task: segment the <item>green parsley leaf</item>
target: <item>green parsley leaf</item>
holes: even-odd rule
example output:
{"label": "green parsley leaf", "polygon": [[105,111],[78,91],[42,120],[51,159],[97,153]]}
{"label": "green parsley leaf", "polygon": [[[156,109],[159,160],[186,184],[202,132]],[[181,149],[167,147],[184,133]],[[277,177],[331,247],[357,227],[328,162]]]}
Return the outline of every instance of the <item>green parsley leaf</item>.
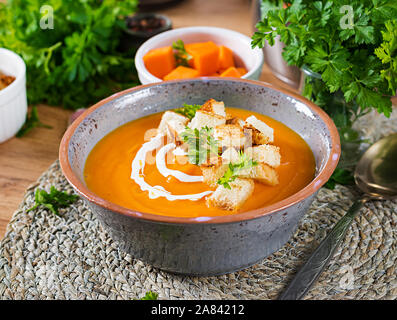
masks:
{"label": "green parsley leaf", "polygon": [[41,205],[49,209],[54,214],[59,216],[59,209],[67,207],[73,203],[79,198],[77,195],[71,194],[57,190],[54,186],[51,186],[49,193],[42,189],[37,189],[35,193],[35,205],[26,212],[34,210]]}
{"label": "green parsley leaf", "polygon": [[157,300],[158,298],[158,294],[154,292],[150,291],[146,292],[145,296],[140,299],[141,300]]}
{"label": "green parsley leaf", "polygon": [[48,129],[52,128],[51,126],[44,124],[40,121],[38,114],[37,106],[33,106],[29,115],[28,113],[24,124],[21,129],[17,132],[16,137],[21,137],[25,135],[33,129],[33,128],[40,127],[48,128]]}
{"label": "green parsley leaf", "polygon": [[354,185],[355,181],[354,182],[354,177],[352,171],[344,169],[338,168],[334,171],[334,172],[330,179],[328,181],[324,186],[329,189],[333,190],[335,187],[337,183],[343,185]]}
{"label": "green parsley leaf", "polygon": [[242,171],[252,168],[252,167],[257,165],[258,163],[247,157],[247,156],[243,151],[239,151],[239,161],[233,164],[229,162],[229,166],[223,177],[220,178],[217,182],[218,184],[223,186],[224,188],[231,189],[230,182],[234,181]]}
{"label": "green parsley leaf", "polygon": [[192,105],[185,104],[184,103],[182,108],[175,109],[174,111],[187,117],[191,120],[195,116],[197,109],[198,111],[201,107],[201,105],[195,105],[197,104]]}
{"label": "green parsley leaf", "polygon": [[207,126],[200,129],[193,129],[186,127],[184,132],[180,133],[183,140],[188,146],[188,158],[189,162],[193,164],[200,165],[207,162],[210,158],[214,156],[218,156],[219,143],[213,136],[213,128],[208,128]]}
{"label": "green parsley leaf", "polygon": [[181,40],[178,40],[172,44],[172,47],[175,51],[174,55],[176,62],[176,66],[182,66],[189,67],[189,65],[188,61],[193,58],[186,50],[184,44],[185,43]]}
{"label": "green parsley leaf", "polygon": [[[397,57],[396,59],[397,51],[397,20],[395,20],[386,22],[386,30],[382,31],[382,35],[383,41],[378,48],[375,49],[375,54],[382,62],[385,67],[381,72],[381,77],[387,81],[389,90],[390,90],[391,94],[394,94],[397,86]],[[396,9],[397,11],[397,4]]]}

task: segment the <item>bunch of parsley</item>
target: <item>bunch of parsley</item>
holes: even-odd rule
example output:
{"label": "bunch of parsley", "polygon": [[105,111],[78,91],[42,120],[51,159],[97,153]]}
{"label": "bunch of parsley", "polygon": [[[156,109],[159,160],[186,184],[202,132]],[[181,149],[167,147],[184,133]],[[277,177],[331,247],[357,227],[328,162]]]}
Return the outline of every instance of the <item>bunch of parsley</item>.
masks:
{"label": "bunch of parsley", "polygon": [[[263,47],[267,41],[272,46],[278,36],[285,45],[283,56],[288,64],[306,68],[321,75],[321,79],[317,80],[313,77],[306,78],[303,95],[313,101],[327,112],[335,122],[341,136],[343,150],[348,144],[361,142],[359,136],[351,127],[356,119],[374,109],[388,117],[392,110],[391,97],[396,94],[397,86],[397,1],[383,0],[352,0],[347,2],[343,0],[322,1],[303,0],[285,1],[286,5],[282,6],[282,1],[269,1],[263,0],[264,19],[257,24],[258,31],[252,37],[252,47]],[[352,181],[347,171],[340,171],[339,176],[343,176],[345,181]],[[333,180],[340,183],[340,178]]]}
{"label": "bunch of parsley", "polygon": [[[44,3],[40,0],[7,0],[6,4],[0,2],[0,47],[5,47],[19,54],[24,60],[27,66],[27,80],[28,100],[31,105],[44,102],[53,105],[61,105],[66,108],[75,109],[88,106],[116,91],[138,84],[132,53],[121,53],[118,49],[122,31],[126,26],[123,16],[129,15],[135,12],[138,0],[48,0]],[[53,29],[42,29],[39,22],[48,19],[48,11],[40,10],[44,4],[53,10]]]}
{"label": "bunch of parsley", "polygon": [[[279,35],[281,40],[286,46],[283,53],[284,59],[291,65],[301,67],[305,65],[314,72],[320,73],[329,93],[341,91],[345,100],[349,102],[355,101],[361,109],[376,108],[379,112],[389,116],[392,110],[390,98],[397,92],[397,66],[396,37],[397,2],[386,0],[352,0],[348,2],[341,0],[326,1],[296,0],[287,2],[291,5],[284,9],[280,5],[268,10],[265,18],[257,24],[258,31],[254,34],[252,43],[253,47],[264,47],[266,39],[272,46]],[[353,24],[347,27],[344,23],[345,16],[348,12],[340,9],[347,4],[353,9]]]}

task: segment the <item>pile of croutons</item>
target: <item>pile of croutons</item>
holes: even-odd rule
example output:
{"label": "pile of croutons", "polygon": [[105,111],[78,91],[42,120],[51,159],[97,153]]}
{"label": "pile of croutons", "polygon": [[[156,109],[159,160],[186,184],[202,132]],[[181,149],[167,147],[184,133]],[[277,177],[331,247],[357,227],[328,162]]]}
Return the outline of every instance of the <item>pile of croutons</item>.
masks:
{"label": "pile of croutons", "polygon": [[[254,181],[272,186],[279,184],[278,175],[275,169],[280,165],[281,157],[279,147],[272,145],[274,138],[273,129],[253,115],[244,120],[230,116],[226,112],[224,103],[210,99],[197,110],[194,117],[190,119],[178,113],[171,111],[166,111],[163,115],[158,131],[169,136],[178,145],[183,147],[184,143],[181,134],[186,127],[199,130],[204,127],[213,128],[214,137],[220,144],[219,154],[200,165],[203,176],[203,181],[215,190],[206,200],[208,205],[225,210],[235,211],[239,209],[254,192]],[[241,171],[240,171],[227,188],[217,182],[223,177],[230,164],[239,161],[239,153],[243,152],[257,164]]]}

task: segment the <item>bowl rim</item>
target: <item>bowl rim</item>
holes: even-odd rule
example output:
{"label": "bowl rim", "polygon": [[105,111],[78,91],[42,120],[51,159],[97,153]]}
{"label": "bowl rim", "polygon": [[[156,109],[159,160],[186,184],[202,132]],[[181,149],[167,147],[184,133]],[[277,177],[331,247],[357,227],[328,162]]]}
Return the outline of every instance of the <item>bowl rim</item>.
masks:
{"label": "bowl rim", "polygon": [[[305,98],[287,89],[269,83],[245,79],[212,77],[201,77],[203,78],[165,81],[160,84],[154,83],[135,87],[122,91],[102,100],[91,107],[83,113],[69,126],[64,135],[61,142],[59,152],[59,157],[61,169],[68,182],[72,185],[77,192],[89,201],[99,206],[117,213],[130,217],[160,223],[185,224],[212,224],[235,223],[258,218],[277,212],[283,211],[309,197],[319,190],[328,180],[337,166],[340,156],[341,150],[339,133],[334,123],[331,119],[321,108]],[[190,218],[186,217],[176,217],[140,212],[120,206],[102,198],[91,191],[82,183],[72,170],[69,160],[68,154],[70,141],[76,129],[85,118],[103,105],[113,100],[126,94],[166,83],[179,83],[195,81],[213,81],[211,80],[220,81],[237,82],[260,86],[281,92],[307,105],[314,113],[318,115],[325,124],[330,133],[331,150],[326,163],[323,168],[310,183],[296,193],[280,201],[268,206],[248,211],[222,216],[207,217],[207,216]]]}
{"label": "bowl rim", "polygon": [[[159,78],[158,78],[149,72],[145,66],[143,62],[143,57],[147,49],[152,47],[156,42],[165,38],[168,38],[168,36],[176,34],[176,35],[190,33],[199,32],[211,34],[216,34],[225,36],[229,36],[236,40],[240,40],[249,44],[251,43],[251,38],[237,31],[229,29],[217,27],[207,26],[194,26],[188,27],[177,28],[160,33],[150,38],[143,43],[138,49],[135,56],[135,65],[138,72],[142,73],[144,77],[149,79],[153,82],[161,82],[165,81]],[[251,49],[256,59],[255,64],[246,74],[241,77],[241,79],[245,79],[250,77],[260,68],[261,68],[264,62],[264,57],[263,52],[260,48]],[[215,76],[210,78],[216,78]]]}
{"label": "bowl rim", "polygon": [[[5,53],[5,54],[19,65],[21,69],[19,73],[16,75],[11,75],[15,77],[15,79],[12,83],[5,88],[1,90],[0,91],[0,99],[4,98],[14,90],[14,88],[18,87],[25,77],[26,75],[26,65],[24,61],[19,55],[12,51],[8,49],[0,47],[0,54]],[[9,59],[4,59],[6,63]],[[2,67],[0,63],[0,72]]]}

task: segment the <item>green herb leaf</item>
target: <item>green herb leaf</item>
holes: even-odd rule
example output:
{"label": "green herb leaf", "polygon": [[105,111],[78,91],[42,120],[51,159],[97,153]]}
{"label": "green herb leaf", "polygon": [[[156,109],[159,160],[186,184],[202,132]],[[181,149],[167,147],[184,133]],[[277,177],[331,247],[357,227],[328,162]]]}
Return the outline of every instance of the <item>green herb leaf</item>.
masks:
{"label": "green herb leaf", "polygon": [[181,40],[178,40],[172,44],[172,48],[175,50],[174,57],[175,55],[176,65],[178,66],[182,66],[189,67],[189,65],[188,61],[193,58],[186,50],[184,44],[185,43]]}
{"label": "green herb leaf", "polygon": [[243,151],[239,151],[239,161],[233,164],[229,162],[229,166],[223,177],[220,178],[217,182],[218,184],[223,186],[224,188],[231,189],[231,187],[229,183],[235,180],[242,171],[249,169],[257,165],[258,163],[249,158],[248,157]]}
{"label": "green herb leaf", "polygon": [[24,124],[21,129],[17,132],[16,137],[21,137],[25,135],[33,129],[33,128],[40,127],[48,128],[48,129],[52,128],[51,126],[44,124],[41,122],[38,116],[38,111],[36,106],[33,106],[29,115],[28,113]]}
{"label": "green herb leaf", "polygon": [[333,190],[335,187],[337,183],[343,185],[354,185],[355,182],[354,179],[353,173],[349,170],[338,168],[334,171],[334,172],[330,179],[328,181],[324,186],[329,189]]}
{"label": "green herb leaf", "polygon": [[[385,67],[381,72],[381,77],[387,81],[389,90],[390,90],[391,94],[395,94],[395,89],[397,86],[397,57],[396,59],[397,51],[397,19],[392,21],[388,21],[385,25],[387,30],[382,31],[382,35],[383,41],[378,48],[375,49],[375,54],[382,62]],[[397,11],[397,4],[396,9]]]}
{"label": "green herb leaf", "polygon": [[181,133],[181,137],[188,147],[188,158],[189,162],[193,164],[200,165],[207,162],[210,158],[214,156],[218,156],[218,150],[219,142],[213,138],[213,128],[204,127],[199,130],[186,127],[184,132]]}
{"label": "green herb leaf", "polygon": [[150,291],[146,292],[145,296],[140,299],[141,300],[157,300],[158,298],[158,294],[154,292]]}
{"label": "green herb leaf", "polygon": [[175,109],[174,111],[187,117],[191,120],[195,116],[197,109],[198,111],[201,107],[201,105],[193,105],[183,104],[183,107],[181,108]]}
{"label": "green herb leaf", "polygon": [[79,197],[73,194],[69,194],[65,192],[58,191],[54,186],[51,186],[49,193],[42,189],[37,189],[35,193],[35,205],[26,212],[29,212],[35,209],[39,206],[42,205],[49,209],[53,213],[59,216],[59,209],[67,207],[76,201]]}

